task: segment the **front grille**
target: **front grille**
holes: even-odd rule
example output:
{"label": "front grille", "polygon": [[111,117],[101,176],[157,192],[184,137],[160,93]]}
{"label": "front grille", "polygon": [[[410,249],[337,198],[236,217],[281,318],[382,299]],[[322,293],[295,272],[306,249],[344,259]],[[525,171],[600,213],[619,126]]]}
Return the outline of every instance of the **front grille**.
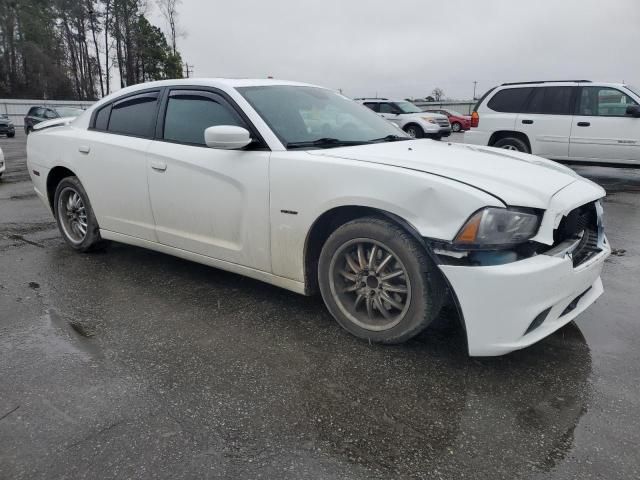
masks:
{"label": "front grille", "polygon": [[562,219],[558,227],[554,232],[554,247],[566,241],[579,241],[573,250],[570,252],[574,267],[584,263],[592,257],[602,251],[600,246],[603,233],[596,202],[591,202],[573,210]]}
{"label": "front grille", "polygon": [[436,120],[438,124],[439,125],[443,127],[449,127],[450,125],[450,123],[445,119],[438,119]]}

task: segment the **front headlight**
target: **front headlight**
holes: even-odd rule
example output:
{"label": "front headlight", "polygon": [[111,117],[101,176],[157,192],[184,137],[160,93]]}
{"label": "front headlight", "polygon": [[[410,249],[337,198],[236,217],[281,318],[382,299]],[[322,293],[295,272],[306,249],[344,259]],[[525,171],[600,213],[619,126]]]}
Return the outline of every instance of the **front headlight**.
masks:
{"label": "front headlight", "polygon": [[458,233],[453,244],[462,248],[477,249],[503,248],[524,242],[535,236],[540,224],[541,216],[530,211],[526,212],[515,208],[506,208],[487,207],[477,212],[470,217]]}
{"label": "front headlight", "polygon": [[422,117],[422,119],[429,123],[436,124],[437,124],[437,121],[435,119],[427,117]]}

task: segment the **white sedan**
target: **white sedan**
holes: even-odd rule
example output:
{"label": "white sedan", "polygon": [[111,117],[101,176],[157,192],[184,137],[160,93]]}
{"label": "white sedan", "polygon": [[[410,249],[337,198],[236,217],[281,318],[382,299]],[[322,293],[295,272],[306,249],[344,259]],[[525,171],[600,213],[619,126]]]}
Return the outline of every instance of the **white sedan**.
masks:
{"label": "white sedan", "polygon": [[499,355],[533,344],[572,320],[602,294],[601,269],[610,249],[602,228],[602,188],[558,164],[534,156],[490,148],[413,139],[365,107],[327,89],[299,83],[271,80],[186,79],[155,82],[128,87],[108,96],[74,120],[44,122],[27,140],[28,168],[37,193],[52,212],[68,245],[84,253],[110,240],[144,247],[241,274],[304,294],[320,291],[329,311],[348,332],[372,342],[395,343],[413,338],[435,318],[444,302],[453,302],[460,312],[471,355]]}

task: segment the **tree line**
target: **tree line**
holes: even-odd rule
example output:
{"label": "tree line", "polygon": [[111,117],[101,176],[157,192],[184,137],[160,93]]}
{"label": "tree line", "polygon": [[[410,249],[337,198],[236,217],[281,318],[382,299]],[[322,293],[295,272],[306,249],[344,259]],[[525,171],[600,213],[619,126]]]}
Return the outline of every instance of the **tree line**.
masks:
{"label": "tree line", "polygon": [[32,98],[93,100],[114,91],[114,86],[121,87],[152,80],[182,77],[182,60],[176,46],[177,0],[158,0],[160,10],[168,24],[170,43],[159,27],[152,24],[147,17],[149,5],[143,0],[0,0],[0,98]]}

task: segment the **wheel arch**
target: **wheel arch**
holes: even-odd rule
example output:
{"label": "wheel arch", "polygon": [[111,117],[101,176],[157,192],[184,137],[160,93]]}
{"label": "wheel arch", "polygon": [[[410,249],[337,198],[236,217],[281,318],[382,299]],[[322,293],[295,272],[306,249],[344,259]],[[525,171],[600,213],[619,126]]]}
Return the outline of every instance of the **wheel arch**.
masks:
{"label": "wheel arch", "polygon": [[52,212],[54,212],[54,202],[55,192],[58,185],[63,179],[72,176],[77,176],[74,172],[68,168],[63,166],[56,166],[50,170],[47,176],[46,184],[47,198]]}
{"label": "wheel arch", "polygon": [[424,128],[418,123],[414,121],[411,121],[402,126],[403,131],[405,131],[410,127],[412,126],[417,127],[424,132]]}
{"label": "wheel arch", "polygon": [[330,209],[321,214],[312,224],[307,234],[304,245],[304,270],[305,292],[308,296],[318,291],[317,269],[321,250],[329,236],[338,228],[348,222],[363,217],[370,216],[387,219],[404,229],[410,234],[422,245],[434,261],[433,253],[423,238],[412,224],[396,214],[374,207],[355,205],[342,205]]}
{"label": "wheel arch", "polygon": [[488,142],[488,146],[494,146],[496,142],[502,139],[510,137],[518,138],[526,144],[529,152],[532,152],[531,143],[529,137],[524,133],[519,131],[511,130],[500,130],[492,133],[492,134]]}

